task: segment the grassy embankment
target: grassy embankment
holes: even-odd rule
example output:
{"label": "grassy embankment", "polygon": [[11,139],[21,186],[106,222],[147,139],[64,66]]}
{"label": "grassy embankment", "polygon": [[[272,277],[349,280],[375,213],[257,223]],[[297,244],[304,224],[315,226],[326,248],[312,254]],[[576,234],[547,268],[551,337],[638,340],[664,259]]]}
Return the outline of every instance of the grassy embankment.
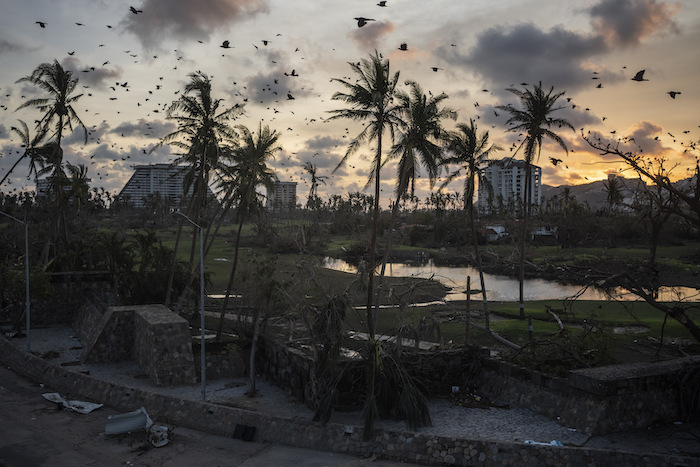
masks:
{"label": "grassy embankment", "polygon": [[[578,301],[565,305],[563,299],[526,302],[526,315],[532,317],[536,339],[546,337],[558,331],[558,326],[551,315],[546,311],[547,307],[554,309],[574,338],[592,325],[601,330],[605,330],[618,346],[629,346],[643,342],[652,344],[663,337],[666,342],[693,343],[692,337],[681,324],[669,318],[664,325],[665,315],[643,302]],[[464,341],[464,301],[426,307],[382,310],[378,318],[378,331],[391,334],[402,324],[418,324],[422,318],[435,318],[439,321],[443,342],[458,345]],[[647,248],[621,248],[599,249],[587,248],[565,249],[548,247],[532,247],[529,251],[534,264],[545,262],[565,265],[584,258],[593,261],[613,258],[634,261],[644,260],[648,254]],[[332,294],[342,292],[357,275],[317,267],[319,257],[299,254],[277,254],[275,280],[281,283],[306,274],[298,265],[304,260],[313,266],[318,282]],[[222,228],[206,262],[205,270],[211,274],[210,293],[223,293],[230,270],[236,231],[235,225]],[[493,303],[489,305],[493,317],[490,327],[513,342],[524,343],[528,341],[528,321],[519,319],[517,303]],[[700,250],[700,244],[685,246],[663,246],[659,248],[659,263],[672,268],[679,274],[692,278],[697,268],[692,262]],[[414,299],[418,301],[426,301],[443,293],[439,286],[422,280]],[[350,237],[335,236],[326,243],[326,250],[331,254],[349,246],[356,240]],[[493,346],[493,339],[480,330],[472,327],[470,335],[473,344]],[[254,255],[273,254],[264,249],[242,246],[240,260],[242,265]],[[348,323],[352,328],[364,330],[364,311],[349,314]],[[181,259],[188,260],[191,230],[182,237],[179,255]],[[175,229],[160,232],[163,242],[171,248],[174,244]],[[245,224],[243,232],[244,238],[255,235],[252,224]],[[470,305],[476,313],[483,308],[477,295]],[[689,314],[696,322],[700,322],[700,310],[692,310]],[[359,305],[364,303],[364,296],[359,293],[352,300]],[[421,248],[398,246],[402,251],[425,250]],[[484,325],[483,317],[475,317],[473,322]],[[307,284],[310,294],[318,295],[313,286]],[[399,279],[393,279],[395,285],[404,282]],[[688,350],[698,350],[696,344]]]}

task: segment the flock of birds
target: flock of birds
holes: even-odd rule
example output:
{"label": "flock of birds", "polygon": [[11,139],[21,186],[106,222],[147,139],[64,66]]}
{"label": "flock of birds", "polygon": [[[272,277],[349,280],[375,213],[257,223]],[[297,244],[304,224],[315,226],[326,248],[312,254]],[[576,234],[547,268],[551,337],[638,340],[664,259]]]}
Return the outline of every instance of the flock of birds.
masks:
{"label": "flock of birds", "polygon": [[[89,156],[90,165],[95,165],[95,172],[100,180],[104,180],[112,174],[128,170],[130,162],[147,161],[154,143],[136,148],[119,142],[119,138],[139,137],[154,140],[167,133],[159,120],[164,116],[172,102],[178,98],[179,89],[169,96],[163,94],[176,80],[181,81],[183,77],[165,72],[148,88],[131,84],[126,80],[114,81],[113,85],[101,86],[100,91],[109,90],[107,100],[118,101],[133,89],[132,95],[137,95],[136,107],[142,107],[143,116],[125,132],[118,129],[126,124],[112,129],[107,119],[103,119],[101,123],[88,128],[88,141],[97,145],[95,152]],[[238,85],[236,81],[232,82],[232,95],[240,100],[242,104],[250,103],[269,111],[272,116],[262,121],[273,122],[282,111],[294,116],[294,108],[282,108],[282,102],[291,102],[299,98],[322,98],[303,82],[296,82],[300,75],[295,68],[288,68],[276,63],[275,57],[281,57],[279,53],[261,54],[270,60],[269,65],[278,68],[279,73],[277,77],[270,76],[268,83],[250,81],[245,85]],[[277,163],[291,181],[305,177],[302,158],[314,158],[320,155],[318,151],[305,151],[284,153]],[[113,56],[98,65],[85,67],[80,73],[100,73],[108,75],[114,73],[114,69],[108,67],[113,59],[120,64],[120,59]],[[344,152],[343,139],[351,138],[349,128],[345,128],[345,133],[334,139],[337,152]],[[260,53],[267,47],[272,47],[273,40],[263,39],[251,45]],[[226,51],[236,48],[230,40],[223,40],[218,47],[223,49],[221,57],[227,57]],[[287,55],[286,61],[300,61],[304,58],[297,46],[292,53]],[[174,57],[176,61],[169,63],[173,70],[178,70],[178,63],[185,59],[184,54],[176,49]],[[354,18],[359,29],[377,19],[359,16]],[[649,81],[645,76],[645,70],[640,70],[630,79],[637,82]],[[322,118],[305,117],[304,124],[308,126],[326,121]],[[136,63],[144,58],[128,49],[124,53]],[[80,83],[87,98],[93,97],[92,85]],[[152,63],[173,57],[153,55],[144,59]],[[555,166],[562,165],[568,168],[560,158],[551,157],[550,162]],[[509,149],[516,151],[522,139],[522,133]],[[131,5],[128,11],[136,16],[144,12]],[[409,50],[407,42],[401,42],[397,50],[404,52]],[[673,100],[682,93],[676,90],[666,92]],[[48,23],[44,21],[35,21],[40,28],[47,29]],[[92,112],[92,116],[99,116],[105,107],[101,105],[97,111]],[[388,8],[387,1],[382,0],[376,5],[381,8]],[[574,110],[578,106],[567,96],[566,100]],[[437,72],[443,69],[433,65],[430,70]],[[344,76],[343,80],[351,82],[355,77]],[[690,142],[686,147],[694,149],[696,143]],[[66,52],[70,56],[74,56],[76,50]],[[82,27],[85,23],[75,22],[75,26]],[[8,110],[7,105],[1,104],[0,109]],[[598,73],[594,72],[593,79],[599,79]],[[98,78],[86,82],[101,82]],[[478,109],[479,103],[474,101],[474,107]],[[289,126],[285,130],[293,132],[293,128]],[[501,114],[494,110],[496,118]],[[106,25],[107,29],[112,29],[112,25]],[[124,107],[116,111],[119,115]],[[602,88],[602,82],[595,87]],[[525,87],[529,83],[519,83]],[[352,170],[356,166],[348,165]],[[104,43],[97,47],[105,47]]]}

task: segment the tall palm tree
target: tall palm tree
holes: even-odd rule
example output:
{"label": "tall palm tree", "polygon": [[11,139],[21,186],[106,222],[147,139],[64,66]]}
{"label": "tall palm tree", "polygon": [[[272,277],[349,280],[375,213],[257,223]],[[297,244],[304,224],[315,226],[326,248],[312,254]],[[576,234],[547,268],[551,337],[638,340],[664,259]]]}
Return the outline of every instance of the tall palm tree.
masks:
{"label": "tall palm tree", "polygon": [[376,265],[376,248],[379,217],[380,185],[381,179],[380,174],[382,165],[383,135],[385,131],[389,131],[390,139],[393,144],[395,130],[399,122],[398,110],[393,102],[400,73],[391,74],[389,61],[382,58],[376,50],[374,55],[357,63],[348,63],[357,77],[357,81],[347,81],[343,79],[333,79],[346,89],[333,94],[332,99],[341,101],[348,105],[348,108],[332,110],[330,119],[346,119],[359,122],[363,125],[362,131],[351,141],[344,156],[334,171],[343,165],[351,155],[357,152],[363,143],[376,142],[376,151],[371,166],[368,183],[374,182],[373,215],[369,250],[367,308],[367,325],[372,343],[376,327],[376,322],[372,308],[374,289],[374,277]]}
{"label": "tall palm tree", "polygon": [[568,153],[568,149],[564,140],[550,128],[558,128],[567,127],[574,130],[570,122],[564,119],[551,117],[552,113],[563,108],[556,106],[556,101],[566,93],[564,92],[555,93],[552,86],[548,92],[543,91],[541,82],[531,90],[526,88],[522,90],[509,88],[508,91],[514,94],[519,98],[522,108],[518,108],[511,104],[496,107],[511,115],[506,124],[509,132],[521,132],[526,135],[516,152],[524,147],[525,167],[525,178],[520,240],[519,297],[520,317],[524,319],[524,300],[523,293],[525,254],[525,242],[527,234],[527,224],[531,201],[530,196],[530,190],[531,166],[533,161],[539,158],[544,138],[549,138],[561,147]]}
{"label": "tall palm tree", "polygon": [[[415,192],[415,181],[419,174],[421,165],[427,171],[431,190],[437,177],[442,155],[442,145],[448,133],[443,129],[442,120],[447,118],[455,120],[458,114],[448,107],[441,107],[442,102],[449,97],[444,93],[428,98],[416,81],[407,81],[409,92],[398,92],[396,98],[401,119],[399,123],[399,135],[386,160],[398,158],[397,171],[397,181],[395,191],[396,200],[393,205],[389,232],[393,230],[401,199],[407,196],[413,196]],[[383,277],[390,252],[392,239],[390,234],[381,269],[380,276]]]}
{"label": "tall palm tree", "polygon": [[[236,141],[237,135],[230,122],[243,114],[243,107],[237,104],[228,108],[221,108],[223,99],[214,99],[212,95],[212,80],[204,72],[197,72],[189,75],[190,80],[180,97],[169,106],[165,117],[178,123],[177,129],[163,138],[153,149],[168,144],[182,151],[172,165],[184,164],[185,175],[183,185],[183,193],[191,193],[186,210],[196,223],[201,225],[202,210],[207,200],[208,187],[213,173],[221,168],[221,153],[222,147]],[[181,218],[175,243],[175,247],[164,304],[169,305],[172,286],[176,265],[176,259],[184,218]],[[193,264],[196,239],[196,226],[193,231],[189,265]],[[191,275],[197,273],[193,270]]]}
{"label": "tall palm tree", "polygon": [[230,191],[236,202],[238,226],[234,250],[234,257],[220,316],[217,330],[216,339],[220,340],[226,311],[232,290],[238,262],[240,241],[242,229],[245,220],[262,206],[261,195],[257,191],[257,187],[264,186],[269,194],[273,191],[276,178],[274,172],[268,165],[268,161],[274,157],[275,153],[282,149],[278,142],[281,134],[260,123],[257,133],[252,132],[246,127],[240,124],[236,128],[240,134],[240,145],[232,151],[232,165],[226,169],[226,179],[224,183],[230,184],[234,188]]}
{"label": "tall palm tree", "polygon": [[317,197],[317,188],[319,183],[326,184],[325,180],[328,178],[327,176],[317,175],[317,166],[309,161],[306,161],[303,168],[311,177],[311,185],[307,201],[307,207],[313,206],[314,201]]}
{"label": "tall palm tree", "polygon": [[46,135],[46,131],[39,129],[33,138],[26,123],[22,120],[18,120],[20,128],[12,126],[10,130],[19,136],[22,143],[21,145],[24,150],[19,158],[15,162],[0,181],[0,187],[24,158],[29,158],[29,170],[28,177],[37,177],[39,169],[37,167],[43,168],[45,161],[45,152],[53,149],[50,145],[42,145],[42,142]]}
{"label": "tall palm tree", "polygon": [[464,208],[467,215],[468,226],[471,233],[474,251],[483,299],[483,304],[486,321],[486,329],[490,328],[488,305],[481,257],[478,244],[474,213],[474,198],[476,181],[482,182],[479,178],[480,168],[487,164],[488,158],[494,153],[503,149],[497,145],[489,145],[489,134],[487,130],[478,135],[477,125],[471,118],[469,124],[461,123],[457,125],[457,131],[451,132],[448,147],[450,155],[441,162],[446,165],[458,163],[459,167],[449,174],[441,187],[441,189],[458,177],[464,174],[464,188],[463,192]]}
{"label": "tall palm tree", "polygon": [[42,63],[30,75],[18,79],[16,83],[29,83],[46,92],[47,96],[26,100],[17,110],[29,107],[34,107],[45,114],[37,122],[37,131],[48,135],[52,142],[50,154],[46,154],[47,167],[44,173],[50,173],[50,190],[54,194],[57,207],[55,214],[55,238],[57,242],[62,237],[66,245],[68,241],[68,231],[65,221],[65,200],[61,192],[66,176],[63,165],[63,150],[61,145],[65,129],[72,132],[74,124],[83,129],[85,144],[87,140],[87,128],[79,117],[73,106],[83,94],[73,95],[78,85],[78,79],[72,77],[72,72],[63,68],[55,59],[52,63]]}

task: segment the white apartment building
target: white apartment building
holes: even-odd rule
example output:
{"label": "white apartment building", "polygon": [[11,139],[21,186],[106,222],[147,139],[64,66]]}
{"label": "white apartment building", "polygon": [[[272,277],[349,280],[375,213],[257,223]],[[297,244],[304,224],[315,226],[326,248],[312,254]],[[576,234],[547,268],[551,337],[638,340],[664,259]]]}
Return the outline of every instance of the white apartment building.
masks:
{"label": "white apartment building", "polygon": [[[153,165],[140,165],[134,166],[134,172],[129,180],[119,194],[118,199],[123,201],[127,201],[133,206],[139,208],[144,207],[150,195],[158,194],[164,198],[169,198],[172,207],[180,206],[184,193],[183,183],[185,176],[185,168],[181,166],[175,166],[168,164],[155,164]],[[207,197],[214,199],[215,196],[208,187]]]}
{"label": "white apartment building", "polygon": [[296,205],[296,192],[297,182],[288,182],[276,181],[273,191],[267,193],[266,207],[270,210],[279,209],[285,209],[283,210],[293,209]]}
{"label": "white apartment building", "polygon": [[[514,201],[516,208],[524,197],[526,164],[522,161],[509,158],[504,158],[480,170],[481,182],[478,187],[477,209],[487,213],[491,206],[496,206],[500,198],[505,206]],[[539,205],[542,199],[541,184],[542,169],[538,166],[531,164],[531,172],[529,188],[529,197],[531,205]]]}

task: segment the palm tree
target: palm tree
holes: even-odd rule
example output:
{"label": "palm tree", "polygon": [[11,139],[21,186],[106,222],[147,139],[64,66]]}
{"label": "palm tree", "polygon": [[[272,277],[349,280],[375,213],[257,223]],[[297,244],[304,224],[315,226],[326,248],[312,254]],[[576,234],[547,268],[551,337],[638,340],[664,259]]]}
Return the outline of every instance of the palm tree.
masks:
{"label": "palm tree", "polygon": [[325,180],[328,178],[327,176],[317,175],[317,169],[316,165],[311,163],[310,161],[306,161],[303,168],[311,177],[311,185],[310,190],[307,201],[307,207],[314,205],[315,201],[314,201],[317,197],[317,188],[319,183],[326,184]]}
{"label": "palm tree", "polygon": [[[190,80],[179,99],[174,101],[167,110],[166,117],[177,122],[178,128],[163,138],[152,151],[166,143],[183,151],[172,165],[186,164],[183,193],[192,193],[186,210],[196,223],[201,224],[202,209],[206,202],[208,188],[213,172],[221,168],[221,155],[222,147],[235,141],[238,135],[229,123],[243,113],[243,107],[237,104],[227,109],[220,109],[223,99],[212,98],[211,80],[205,73],[197,72],[189,75]],[[172,285],[176,264],[176,259],[184,218],[181,218],[175,243],[175,249],[164,304],[169,305]],[[196,226],[193,231],[189,265],[193,264],[196,239]],[[196,275],[196,271],[192,268],[191,275]]]}
{"label": "palm tree", "polygon": [[31,138],[29,127],[24,121],[18,120],[21,128],[11,127],[11,131],[18,135],[21,139],[24,150],[20,156],[0,181],[0,187],[24,158],[29,158],[29,170],[28,177],[33,177],[36,179],[38,172],[37,166],[43,167],[45,163],[45,152],[53,149],[50,145],[42,145],[41,143],[47,133],[41,129]]}
{"label": "palm tree", "polygon": [[349,107],[344,109],[332,110],[330,120],[342,118],[360,122],[364,125],[362,131],[351,141],[344,156],[334,171],[344,165],[349,156],[357,152],[363,143],[376,141],[376,152],[373,159],[368,180],[368,185],[374,180],[373,217],[369,250],[367,308],[367,325],[372,343],[376,328],[376,321],[372,308],[374,289],[374,276],[376,265],[376,248],[379,219],[380,183],[380,170],[382,165],[383,133],[388,130],[393,144],[395,129],[400,121],[397,108],[393,103],[399,76],[398,72],[391,76],[389,61],[380,57],[377,51],[373,55],[356,63],[348,63],[357,77],[356,81],[347,81],[343,79],[332,79],[344,87],[346,91],[333,93],[332,99],[346,103]]}
{"label": "palm tree", "polygon": [[448,96],[444,93],[429,98],[423,92],[419,84],[414,81],[405,82],[410,88],[409,93],[397,92],[398,109],[402,118],[399,123],[400,133],[388,156],[387,160],[399,158],[397,166],[397,182],[395,192],[396,200],[393,204],[390,225],[390,235],[381,268],[380,276],[383,277],[390,252],[392,239],[392,233],[401,199],[408,195],[412,197],[415,193],[415,180],[419,175],[420,164],[428,174],[431,190],[438,175],[439,163],[442,156],[442,148],[441,143],[445,140],[447,133],[442,126],[442,120],[448,118],[455,120],[457,116],[456,112],[449,108],[441,108],[441,104]]}
{"label": "palm tree", "polygon": [[457,125],[457,131],[451,133],[448,148],[451,155],[445,158],[442,163],[446,165],[453,164],[460,164],[458,168],[448,175],[440,188],[443,188],[459,176],[464,175],[464,208],[467,215],[468,226],[471,232],[472,240],[482,294],[486,328],[490,328],[488,305],[481,257],[478,244],[474,213],[474,203],[475,185],[478,178],[481,184],[479,169],[487,163],[489,156],[495,152],[503,149],[497,145],[489,145],[489,132],[485,131],[479,135],[477,129],[477,125],[471,118],[469,124],[461,123]]}
{"label": "palm tree", "polygon": [[257,188],[261,186],[266,187],[268,194],[273,190],[276,177],[273,171],[266,163],[282,148],[277,144],[281,134],[260,123],[256,135],[246,127],[242,125],[236,127],[240,134],[241,145],[232,151],[232,165],[226,169],[226,183],[232,186],[231,195],[237,202],[237,213],[238,227],[234,250],[234,258],[221,311],[217,330],[216,339],[220,340],[229,299],[231,294],[239,256],[239,248],[242,229],[244,221],[262,205]]}
{"label": "palm tree", "polygon": [[533,161],[539,158],[544,138],[548,138],[554,141],[568,153],[566,143],[558,134],[551,130],[552,127],[558,128],[567,127],[574,130],[570,122],[564,119],[551,117],[552,113],[564,107],[555,107],[557,101],[565,92],[555,93],[552,86],[548,92],[543,91],[541,82],[530,89],[521,90],[509,88],[508,91],[516,95],[520,100],[522,110],[510,104],[496,107],[510,114],[510,117],[506,123],[509,132],[520,132],[525,133],[525,138],[517,150],[524,147],[525,165],[525,178],[520,239],[519,299],[520,317],[524,319],[524,299],[523,294],[525,251],[525,241],[527,234],[527,224],[531,201],[530,199],[531,167]]}
{"label": "palm tree", "polygon": [[65,174],[63,166],[63,151],[61,146],[64,129],[72,132],[74,123],[83,129],[85,144],[87,140],[87,129],[72,106],[83,94],[72,95],[78,86],[78,79],[72,77],[72,72],[64,69],[56,59],[51,63],[42,63],[28,76],[18,79],[16,83],[26,82],[36,86],[47,93],[48,97],[33,98],[26,101],[16,109],[18,110],[28,107],[35,107],[45,114],[37,122],[36,128],[39,133],[48,134],[53,131],[50,135],[52,142],[50,154],[46,154],[47,166],[42,173],[50,173],[50,189],[54,192],[57,206],[55,213],[55,236],[57,241],[61,236],[62,226],[64,243],[68,244],[68,231],[65,222],[65,200],[60,191],[65,183]]}

